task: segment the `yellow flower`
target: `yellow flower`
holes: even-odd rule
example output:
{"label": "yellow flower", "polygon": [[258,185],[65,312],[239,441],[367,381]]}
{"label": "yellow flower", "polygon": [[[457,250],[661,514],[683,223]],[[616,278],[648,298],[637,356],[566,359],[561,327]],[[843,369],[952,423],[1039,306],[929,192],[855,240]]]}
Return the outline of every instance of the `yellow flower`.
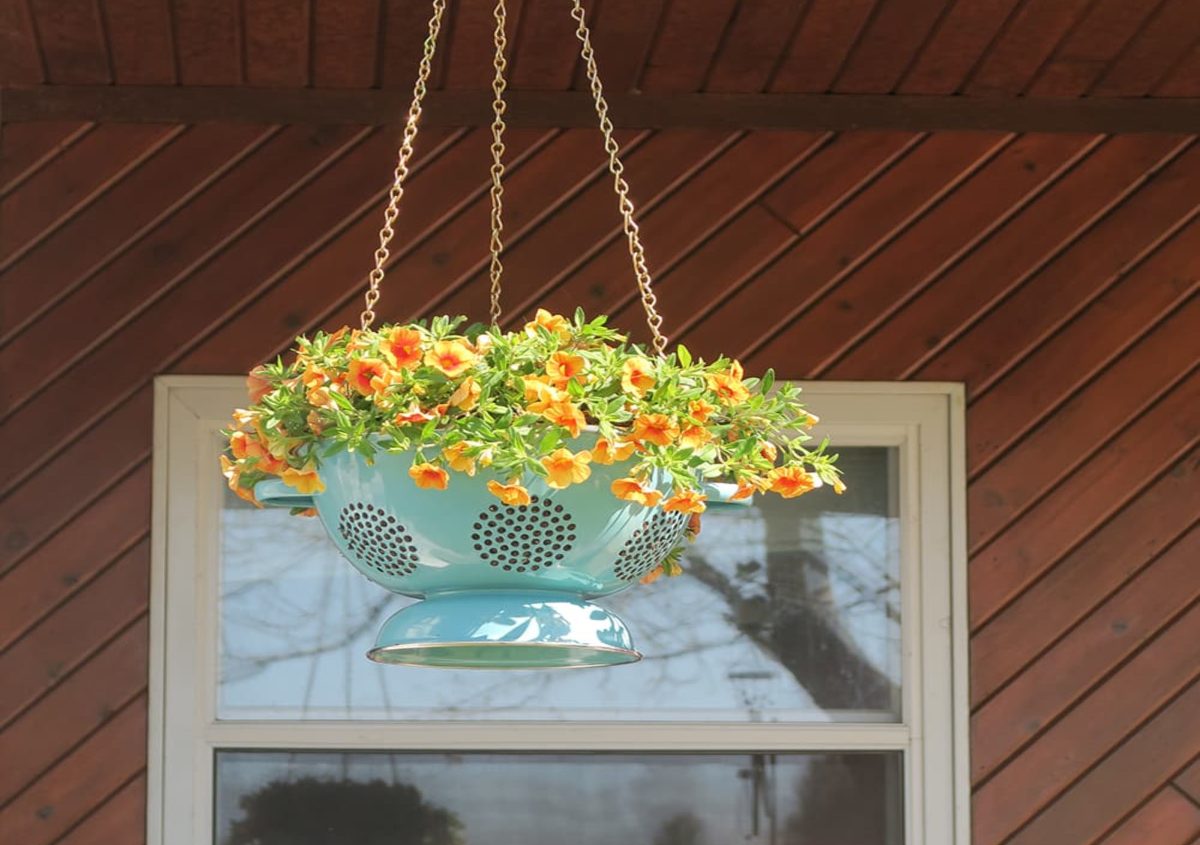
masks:
{"label": "yellow flower", "polygon": [[229,460],[228,456],[220,455],[219,459],[223,474],[226,479],[230,490],[240,498],[258,507],[262,507],[255,497],[252,489],[241,486],[240,481],[243,469],[241,465]]}
{"label": "yellow flower", "polygon": [[727,405],[734,405],[746,401],[749,396],[748,390],[741,381],[741,365],[735,362],[729,373],[721,373],[707,374],[705,378],[709,388],[718,398],[721,402]]}
{"label": "yellow flower", "polygon": [[706,508],[705,504],[707,497],[698,491],[690,490],[678,491],[661,505],[665,511],[673,511],[690,514],[696,514],[703,513]]}
{"label": "yellow flower", "polygon": [[541,459],[541,463],[548,473],[547,484],[555,489],[563,489],[572,484],[584,482],[589,476],[591,471],[588,465],[591,459],[590,453],[585,450],[574,454],[565,448],[559,448],[549,455]]}
{"label": "yellow flower", "polygon": [[528,491],[521,485],[515,482],[503,484],[495,480],[489,480],[486,488],[506,505],[523,506],[531,504],[531,497]]}
{"label": "yellow flower", "polygon": [[419,463],[410,467],[409,474],[418,488],[444,490],[448,488],[448,474],[446,470],[429,463]]}
{"label": "yellow flower", "polygon": [[564,388],[573,378],[583,382],[582,373],[586,363],[581,356],[562,351],[554,353],[547,362],[546,370],[551,384],[559,388]]}
{"label": "yellow flower", "polygon": [[627,442],[613,444],[604,438],[599,438],[591,451],[593,463],[610,465],[616,462],[627,460],[636,449],[636,444]]}
{"label": "yellow flower", "polygon": [[408,409],[397,414],[394,420],[397,425],[421,424],[435,418],[435,417],[417,406],[414,402]]}
{"label": "yellow flower", "polygon": [[464,472],[470,476],[474,475],[476,471],[476,459],[464,453],[472,447],[467,441],[461,441],[443,449],[442,454],[450,468],[458,472]]}
{"label": "yellow flower", "polygon": [[372,396],[384,391],[391,382],[391,374],[385,362],[379,359],[363,358],[351,361],[348,370],[348,379],[352,387],[361,394],[368,396]]}
{"label": "yellow flower", "polygon": [[543,416],[551,422],[568,430],[572,437],[578,437],[586,420],[579,408],[569,401],[554,402],[543,412]]}
{"label": "yellow flower", "polygon": [[525,324],[525,331],[529,336],[536,337],[539,328],[547,330],[562,340],[569,340],[571,336],[571,327],[569,321],[564,316],[552,314],[544,308],[538,308],[534,320]]}
{"label": "yellow flower", "polygon": [[691,425],[685,429],[680,433],[679,440],[681,444],[694,450],[699,448],[712,440],[712,435],[707,428],[700,425]]}
{"label": "yellow flower", "polygon": [[703,399],[692,400],[689,404],[689,417],[700,424],[706,423],[712,412],[716,411],[717,407]]}
{"label": "yellow flower", "polygon": [[844,482],[840,477],[836,477],[834,480],[832,485],[834,493],[841,496],[846,490],[846,486]]}
{"label": "yellow flower", "polygon": [[806,428],[811,428],[819,423],[819,417],[814,414],[807,412],[803,412],[801,419],[801,425]]}
{"label": "yellow flower", "polygon": [[449,398],[448,404],[453,407],[458,407],[464,411],[469,411],[476,405],[481,394],[481,386],[469,375],[456,389]]}
{"label": "yellow flower", "polygon": [[644,414],[637,417],[634,422],[634,428],[630,435],[631,439],[637,442],[645,441],[662,446],[670,445],[679,435],[679,428],[666,414]]}
{"label": "yellow flower", "polygon": [[813,489],[815,485],[813,477],[801,468],[797,466],[782,466],[769,471],[767,478],[770,491],[777,493],[785,498],[794,498]]}
{"label": "yellow flower", "polygon": [[565,401],[569,398],[566,393],[553,387],[540,378],[530,377],[524,377],[523,383],[528,412],[542,414],[555,403]]}
{"label": "yellow flower", "polygon": [[647,507],[652,507],[658,504],[662,497],[662,492],[645,488],[637,479],[629,477],[614,480],[610,488],[613,494],[619,499],[635,502]]}
{"label": "yellow flower", "polygon": [[640,396],[653,387],[656,381],[653,364],[645,358],[635,357],[626,360],[622,367],[622,386],[625,392],[635,395]]}
{"label": "yellow flower", "polygon": [[477,357],[474,351],[464,342],[457,340],[441,340],[435,342],[430,351],[426,353],[425,360],[426,364],[437,369],[445,375],[451,378],[456,378],[466,372],[475,362]]}
{"label": "yellow flower", "polygon": [[423,337],[419,331],[404,327],[395,327],[385,334],[382,348],[394,367],[409,370],[414,369],[422,362],[422,345]]}
{"label": "yellow flower", "polygon": [[325,491],[325,486],[319,477],[318,473],[310,469],[306,470],[298,470],[290,467],[282,472],[281,478],[285,484],[303,494],[319,493]]}

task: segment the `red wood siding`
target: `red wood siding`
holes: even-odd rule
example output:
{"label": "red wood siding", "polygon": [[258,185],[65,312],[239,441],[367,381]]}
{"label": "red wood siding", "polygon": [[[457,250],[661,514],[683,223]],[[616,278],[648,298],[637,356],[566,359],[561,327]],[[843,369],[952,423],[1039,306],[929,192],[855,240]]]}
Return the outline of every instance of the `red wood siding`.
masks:
{"label": "red wood siding", "polygon": [[[668,330],[699,354],[731,353],[792,378],[957,380],[967,382],[974,808],[976,845],[1186,845],[1200,833],[1200,526],[1200,218],[1200,147],[1192,137],[863,132],[840,135],[683,131],[627,134],[628,162]],[[0,840],[28,845],[143,841],[152,377],[160,373],[237,373],[283,349],[295,333],[356,318],[396,139],[390,131],[363,128],[26,124],[5,127],[0,182],[1,247],[0,380],[8,433],[0,534]],[[1146,39],[1180,53],[1189,46],[1163,23],[1188,4],[1092,4],[1071,21],[1039,2],[924,3],[891,55],[869,49],[894,3],[864,4],[856,33],[841,33],[828,4],[813,0],[792,23],[792,44],[821,35],[847,53],[839,67],[791,49],[744,5],[727,25],[784,56],[773,70],[720,48],[721,30],[673,5],[639,75],[670,90],[805,80],[856,90],[921,84],[956,91],[972,67],[976,86],[1145,91],[1152,75],[1124,62]],[[572,131],[513,131],[508,191],[508,322],[521,321],[536,304],[605,310],[640,337],[639,315],[615,208],[592,133]],[[380,312],[389,319],[444,310],[486,314],[486,130],[423,134]],[[268,40],[313,38],[307,23],[253,30],[245,54],[291,64],[253,69],[264,84],[292,84],[309,54],[327,84],[362,85],[370,70],[343,42],[373,28],[370,14],[345,19],[316,2],[316,49],[275,50]],[[175,4],[176,61],[187,74],[234,75],[220,57],[243,37],[212,25],[206,3]],[[65,37],[40,24],[50,75],[107,72],[86,54],[105,42]],[[1069,35],[1118,18],[1129,42],[1092,45],[1118,57],[1105,72]],[[1029,28],[1061,40],[1038,72],[1012,51]],[[160,31],[153,4],[105,3],[146,28]],[[710,74],[694,73],[693,38],[717,53]],[[921,59],[921,44],[958,43],[938,64]],[[117,74],[159,74],[148,53],[140,65],[115,61]],[[606,0],[598,10],[602,33],[620,22],[608,12],[630,4]],[[61,15],[60,30],[88,18],[86,2]],[[556,37],[538,27],[523,28],[522,44]]]}

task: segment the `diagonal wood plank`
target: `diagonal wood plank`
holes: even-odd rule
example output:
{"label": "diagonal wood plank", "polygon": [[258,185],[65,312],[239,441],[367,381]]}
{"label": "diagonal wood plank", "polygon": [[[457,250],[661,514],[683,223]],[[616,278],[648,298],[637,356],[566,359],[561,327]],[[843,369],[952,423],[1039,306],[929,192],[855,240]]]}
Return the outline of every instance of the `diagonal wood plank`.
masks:
{"label": "diagonal wood plank", "polygon": [[788,51],[769,84],[771,92],[822,93],[830,90],[847,59],[868,23],[879,0],[809,0],[805,15]]}
{"label": "diagonal wood plank", "polygon": [[56,845],[111,845],[118,842],[139,843],[145,837],[146,797],[146,777],[143,772],[127,782],[109,796],[89,814],[81,819]]}
{"label": "diagonal wood plank", "polygon": [[8,195],[20,184],[54,159],[94,128],[94,124],[73,122],[51,121],[49,122],[0,124],[0,198]]}
{"label": "diagonal wood plank", "polygon": [[881,0],[872,18],[834,83],[833,91],[845,94],[881,94],[893,92],[949,5],[949,0]]}
{"label": "diagonal wood plank", "polygon": [[784,57],[784,53],[807,9],[808,3],[794,0],[761,0],[761,2],[736,4],[733,18],[722,42],[712,61],[703,89],[716,92],[759,92],[767,86]]}
{"label": "diagonal wood plank", "polygon": [[686,3],[674,2],[666,4],[663,20],[638,85],[639,89],[651,92],[691,92],[700,90],[709,67],[737,5],[736,0],[692,0]]}
{"label": "diagonal wood plank", "polygon": [[111,83],[108,49],[98,4],[92,0],[29,0],[29,6],[33,14],[38,40],[44,57],[49,82],[59,84]]}
{"label": "diagonal wood plank", "polygon": [[335,0],[313,0],[312,35],[312,83],[315,87],[342,88],[363,88],[374,86],[378,60],[379,26],[381,19],[381,0],[364,0],[358,3],[348,4]]}
{"label": "diagonal wood plank", "polygon": [[242,65],[242,38],[238,0],[171,0],[174,41],[174,50],[179,71],[179,83],[186,85],[235,85],[244,82],[244,69]]}
{"label": "diagonal wood plank", "polygon": [[242,0],[241,23],[245,69],[245,80],[248,85],[270,87],[306,87],[310,80],[309,60],[311,52],[310,13],[309,2],[297,3],[286,0]]}
{"label": "diagonal wood plank", "polygon": [[963,90],[971,95],[1015,95],[1023,92],[1042,66],[1050,57],[1061,40],[1076,24],[1080,17],[1091,5],[1091,0],[1030,0],[1020,5],[975,69]]}
{"label": "diagonal wood plank", "polygon": [[38,84],[45,80],[44,60],[39,48],[29,5],[24,2],[0,2],[0,84]]}
{"label": "diagonal wood plank", "polygon": [[1014,11],[1020,4],[1020,0],[958,0],[952,4],[898,87],[899,93],[914,94],[949,94],[957,92],[999,34]]}
{"label": "diagonal wood plank", "polygon": [[1080,96],[1088,91],[1161,4],[1161,0],[1098,0],[1086,13],[1080,22],[1059,45],[1053,56],[1040,70],[1028,89],[1029,96],[1062,97]]}
{"label": "diagonal wood plank", "polygon": [[167,3],[156,0],[103,0],[100,6],[114,77],[115,84],[157,84],[168,85],[177,83],[170,7]]}
{"label": "diagonal wood plank", "polygon": [[1190,845],[1200,833],[1200,807],[1170,787],[1166,787],[1157,793],[1116,829],[1099,841],[1098,845],[1145,845],[1150,842],[1159,845]]}
{"label": "diagonal wood plank", "polygon": [[1166,0],[1144,28],[1113,63],[1090,91],[1094,96],[1143,96],[1149,94],[1163,78],[1186,54],[1200,33],[1200,22],[1196,17],[1194,4],[1188,0]]}

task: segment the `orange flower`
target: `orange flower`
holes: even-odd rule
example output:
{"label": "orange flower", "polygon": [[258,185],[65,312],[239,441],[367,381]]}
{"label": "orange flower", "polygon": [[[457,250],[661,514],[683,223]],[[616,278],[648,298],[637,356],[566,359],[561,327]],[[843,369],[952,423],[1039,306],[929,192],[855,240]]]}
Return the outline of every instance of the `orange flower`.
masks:
{"label": "orange flower", "polygon": [[756,492],[760,492],[768,489],[769,483],[764,479],[751,476],[740,481],[735,492],[729,498],[734,501],[746,499]]}
{"label": "orange flower", "polygon": [[490,480],[487,484],[487,490],[507,505],[523,506],[531,504],[531,497],[528,491],[521,485],[515,482],[503,484],[495,480]]}
{"label": "orange flower", "polygon": [[679,438],[680,443],[694,450],[698,449],[707,443],[711,441],[713,436],[710,431],[701,425],[691,425],[682,431]]}
{"label": "orange flower", "polygon": [[798,466],[783,466],[771,470],[767,477],[770,491],[777,493],[786,498],[794,498],[813,489],[815,485],[813,477]]}
{"label": "orange flower", "polygon": [[707,497],[698,491],[690,490],[678,491],[661,505],[665,511],[673,511],[690,514],[696,514],[703,513],[706,508],[705,504]]}
{"label": "orange flower", "polygon": [[760,446],[760,455],[768,461],[774,463],[778,456],[777,447],[772,443],[768,441],[763,441]]}
{"label": "orange flower", "polygon": [[257,507],[262,507],[255,497],[252,489],[241,486],[240,482],[242,471],[242,467],[232,461],[225,455],[219,455],[222,472],[228,483],[229,489],[242,499],[253,504]]}
{"label": "orange flower", "polygon": [[565,448],[559,448],[547,456],[541,459],[541,464],[548,471],[547,485],[557,489],[563,489],[574,483],[581,483],[589,477],[591,471],[588,465],[591,459],[590,453],[585,450],[574,454]]}
{"label": "orange flower", "polygon": [[434,343],[431,350],[425,355],[425,363],[437,369],[448,377],[455,378],[463,374],[475,363],[477,356],[467,344],[458,340],[441,340]]}
{"label": "orange flower", "polygon": [[420,408],[414,402],[407,410],[399,413],[394,419],[395,423],[399,425],[419,424],[427,422],[435,417]]}
{"label": "orange flower", "polygon": [[627,442],[613,444],[604,438],[599,438],[591,451],[593,463],[610,465],[616,462],[627,460],[636,449],[636,444]]}
{"label": "orange flower", "polygon": [[564,388],[573,378],[583,382],[582,373],[586,363],[582,357],[568,352],[560,351],[554,353],[547,362],[546,369],[551,384],[559,388]]}
{"label": "orange flower", "polygon": [[532,413],[543,413],[556,403],[566,401],[568,397],[566,393],[550,385],[540,378],[526,377],[523,380],[527,410]]}
{"label": "orange flower", "polygon": [[701,515],[698,513],[692,513],[689,517],[686,534],[690,540],[694,541],[701,533]]}
{"label": "orange flower", "polygon": [[553,403],[543,412],[543,416],[551,422],[568,430],[572,437],[578,437],[586,421],[581,411],[572,402],[564,401]]}
{"label": "orange flower", "polygon": [[242,431],[235,431],[230,438],[230,448],[235,458],[240,460],[249,458],[254,460],[253,469],[276,475],[282,473],[287,466],[286,462],[273,455],[263,441]]}
{"label": "orange flower", "polygon": [[658,504],[662,497],[662,493],[656,490],[645,488],[637,479],[630,477],[614,480],[610,488],[613,494],[619,499],[635,502],[647,507],[652,507]]}
{"label": "orange flower", "polygon": [[664,573],[664,567],[660,565],[645,574],[640,580],[641,585],[650,585],[657,581]]}
{"label": "orange flower", "polygon": [[634,428],[630,435],[631,439],[638,442],[645,441],[662,446],[670,445],[679,435],[679,428],[666,414],[645,414],[637,417],[634,422]]}
{"label": "orange flower", "polygon": [[403,327],[395,327],[386,334],[382,348],[394,367],[409,370],[414,369],[422,362],[422,343],[423,337],[419,331]]}
{"label": "orange flower", "polygon": [[311,432],[315,435],[319,436],[324,429],[324,424],[319,415],[316,411],[310,411],[306,417],[306,422]]}
{"label": "orange flower", "polygon": [[622,367],[622,386],[625,392],[636,396],[640,396],[653,387],[656,381],[653,364],[645,358],[635,357],[626,360]]}
{"label": "orange flower", "polygon": [[263,367],[257,367],[249,373],[246,379],[246,386],[251,404],[260,402],[262,398],[273,390],[273,386],[264,376],[265,371]]}
{"label": "orange flower", "polygon": [[547,330],[562,340],[569,340],[571,336],[571,327],[569,322],[566,318],[559,315],[552,314],[544,308],[538,308],[533,321],[526,323],[525,328],[526,333],[532,337],[537,336],[537,330],[541,328]]}
{"label": "orange flower", "polygon": [[409,474],[418,488],[443,490],[447,489],[449,476],[445,469],[426,462],[427,463],[414,464],[409,470]]}
{"label": "orange flower", "polygon": [[735,361],[729,373],[721,373],[709,374],[705,376],[709,389],[726,405],[738,404],[747,400],[750,394],[741,379],[741,366]]}
{"label": "orange flower", "polygon": [[371,396],[383,392],[391,382],[391,373],[383,360],[370,358],[362,358],[351,361],[348,370],[348,378],[352,387],[362,395]]}
{"label": "orange flower", "polygon": [[698,423],[704,424],[713,412],[717,410],[717,406],[715,406],[703,399],[692,400],[689,404],[689,416]]}
{"label": "orange flower", "polygon": [[471,446],[468,442],[462,441],[443,449],[442,454],[450,468],[458,472],[464,472],[470,476],[474,476],[476,469],[476,458],[464,454]]}
{"label": "orange flower", "polygon": [[325,486],[319,477],[318,473],[310,469],[300,470],[289,467],[283,471],[280,477],[285,484],[303,494],[319,493],[325,491]]}
{"label": "orange flower", "polygon": [[472,376],[468,376],[451,395],[448,401],[448,406],[457,407],[464,411],[469,411],[476,405],[481,394],[481,387]]}

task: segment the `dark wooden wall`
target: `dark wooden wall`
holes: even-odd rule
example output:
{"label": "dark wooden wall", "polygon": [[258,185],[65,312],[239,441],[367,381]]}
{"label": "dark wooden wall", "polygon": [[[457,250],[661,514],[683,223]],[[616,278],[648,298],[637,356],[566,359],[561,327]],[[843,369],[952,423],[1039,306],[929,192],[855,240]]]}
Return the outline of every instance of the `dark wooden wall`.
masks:
{"label": "dark wooden wall", "polygon": [[[1194,136],[677,130],[622,132],[667,327],[698,354],[728,353],[791,378],[956,380],[967,383],[974,822],[976,845],[1187,845],[1200,833],[1200,246],[1200,147]],[[0,485],[0,839],[21,845],[137,843],[143,840],[152,380],[157,373],[237,373],[285,348],[294,333],[355,320],[396,141],[394,130],[352,126],[171,125],[67,122],[4,125],[0,146],[0,391],[5,449]],[[990,97],[1195,97],[1200,95],[1200,16],[1192,0],[597,0],[592,23],[610,91],[762,92]],[[426,5],[405,0],[0,0],[0,84],[389,88],[409,86]],[[638,306],[596,135],[575,130],[511,131],[506,306],[514,322],[538,305],[611,312],[616,323],[640,331]],[[388,319],[444,311],[485,315],[486,133],[432,127],[423,134],[381,312]],[[578,88],[581,79],[560,0],[509,0],[514,82],[519,88]],[[441,89],[486,89],[489,0],[457,0],[433,81]]]}
{"label": "dark wooden wall", "polygon": [[[724,351],[792,378],[960,380],[968,384],[969,512],[975,842],[981,845],[1187,844],[1200,830],[1200,528],[1200,296],[1200,145],[1191,137],[866,132],[841,135],[681,131],[625,134],[666,325],[698,354]],[[0,337],[6,410],[0,575],[0,840],[27,845],[139,842],[143,826],[152,379],[157,373],[237,373],[283,348],[296,331],[354,321],[374,239],[395,133],[361,128],[29,124],[6,127],[2,184],[4,303]],[[587,131],[513,131],[506,306],[514,322],[536,305],[612,312],[616,323],[639,331],[638,306],[596,137]],[[429,131],[406,201],[381,313],[390,318],[445,311],[485,315],[486,139],[481,131]]]}

